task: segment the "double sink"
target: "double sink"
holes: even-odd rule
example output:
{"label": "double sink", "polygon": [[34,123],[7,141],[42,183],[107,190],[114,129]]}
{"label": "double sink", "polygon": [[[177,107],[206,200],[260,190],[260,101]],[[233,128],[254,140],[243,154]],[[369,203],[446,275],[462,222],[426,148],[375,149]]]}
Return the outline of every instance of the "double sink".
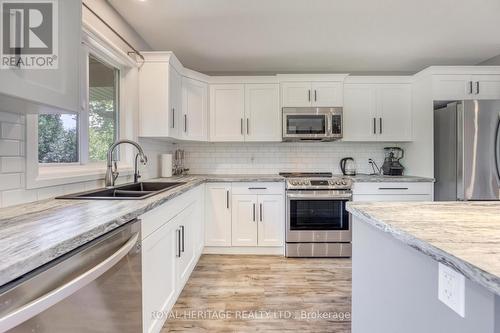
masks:
{"label": "double sink", "polygon": [[118,186],[111,188],[106,188],[83,192],[58,197],[55,199],[64,199],[105,200],[136,200],[145,199],[178,186],[186,184],[185,182],[140,182]]}

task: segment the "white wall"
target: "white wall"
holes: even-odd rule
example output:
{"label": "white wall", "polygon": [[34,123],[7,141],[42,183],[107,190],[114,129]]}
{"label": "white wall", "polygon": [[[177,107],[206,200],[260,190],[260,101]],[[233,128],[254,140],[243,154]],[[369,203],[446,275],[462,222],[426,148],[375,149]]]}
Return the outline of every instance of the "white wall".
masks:
{"label": "white wall", "polygon": [[500,66],[500,55],[498,55],[496,56],[478,64],[478,65],[485,66]]}
{"label": "white wall", "polygon": [[[371,174],[372,170],[368,163],[368,159],[373,158],[380,167],[384,158],[383,147],[392,146],[396,144],[386,143],[366,143],[318,142],[312,143],[180,143],[177,147],[185,150],[185,164],[192,174],[275,174],[288,171],[313,171],[332,172],[336,174],[341,174],[339,165],[340,159],[344,157],[352,157],[356,160],[359,172]],[[399,146],[406,148],[404,144]],[[404,165],[405,160],[401,160]]]}

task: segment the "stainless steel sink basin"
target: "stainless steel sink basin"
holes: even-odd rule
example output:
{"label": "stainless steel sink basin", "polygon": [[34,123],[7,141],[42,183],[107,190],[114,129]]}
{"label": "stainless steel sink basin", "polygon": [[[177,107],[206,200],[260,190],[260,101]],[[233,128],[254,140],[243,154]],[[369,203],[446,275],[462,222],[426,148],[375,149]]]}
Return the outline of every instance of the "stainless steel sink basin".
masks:
{"label": "stainless steel sink basin", "polygon": [[67,199],[98,200],[138,200],[147,198],[181,185],[185,184],[185,182],[141,182],[137,183],[127,184],[108,189],[100,189],[61,196],[55,199]]}

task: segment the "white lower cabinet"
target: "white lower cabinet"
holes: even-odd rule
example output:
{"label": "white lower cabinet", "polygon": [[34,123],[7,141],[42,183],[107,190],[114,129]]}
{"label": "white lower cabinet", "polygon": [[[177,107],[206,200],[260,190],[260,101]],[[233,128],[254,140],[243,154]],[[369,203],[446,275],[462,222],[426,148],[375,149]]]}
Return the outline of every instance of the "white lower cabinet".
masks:
{"label": "white lower cabinet", "polygon": [[143,272],[142,276],[143,292],[143,329],[144,333],[159,332],[163,326],[164,318],[155,316],[155,313],[166,313],[175,304],[176,298],[177,275],[174,267],[176,267],[178,242],[177,239],[177,225],[168,223],[145,239],[142,243],[142,266]]}
{"label": "white lower cabinet", "polygon": [[257,231],[257,203],[258,199],[257,195],[233,195],[232,200],[232,246],[258,246]]}
{"label": "white lower cabinet", "polygon": [[[167,314],[175,303],[197,262],[204,246],[203,242],[204,214],[204,186],[200,186],[141,216],[143,226],[142,257],[143,316],[143,333],[155,333],[160,332],[163,325],[167,318]],[[149,224],[161,225],[156,229],[151,231]],[[161,223],[157,223],[161,216],[168,217]]]}
{"label": "white lower cabinet", "polygon": [[282,195],[233,195],[232,204],[233,209],[232,216],[232,246],[283,246],[284,222],[284,208],[283,204],[284,198]]}
{"label": "white lower cabinet", "polygon": [[285,210],[284,205],[284,197],[281,195],[258,195],[258,211],[259,215],[258,224],[258,246],[283,246],[284,238],[284,214]]}
{"label": "white lower cabinet", "polygon": [[371,183],[365,182],[363,183],[355,183],[353,190],[353,201],[378,202],[400,201],[404,202],[415,201],[433,201],[433,182],[379,182]]}
{"label": "white lower cabinet", "polygon": [[205,242],[206,246],[231,247],[231,183],[208,183],[206,187],[205,214]]}

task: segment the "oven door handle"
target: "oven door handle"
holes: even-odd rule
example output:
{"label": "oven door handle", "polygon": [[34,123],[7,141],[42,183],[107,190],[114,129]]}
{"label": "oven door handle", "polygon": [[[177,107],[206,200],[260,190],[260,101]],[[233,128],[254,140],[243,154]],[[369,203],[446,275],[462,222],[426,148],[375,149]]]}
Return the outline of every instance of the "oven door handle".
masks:
{"label": "oven door handle", "polygon": [[323,194],[317,194],[317,193],[313,195],[309,194],[293,193],[287,193],[287,198],[292,199],[304,199],[315,200],[322,199],[343,200],[351,200],[352,198],[352,194],[333,194],[329,193]]}

